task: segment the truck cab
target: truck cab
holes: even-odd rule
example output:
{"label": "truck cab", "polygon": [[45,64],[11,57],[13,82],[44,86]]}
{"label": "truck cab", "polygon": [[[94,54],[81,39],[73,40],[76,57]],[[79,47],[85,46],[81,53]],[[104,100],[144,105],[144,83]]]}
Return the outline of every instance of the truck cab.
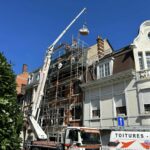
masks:
{"label": "truck cab", "polygon": [[100,138],[100,132],[99,130],[94,128],[80,127],[68,127],[65,132],[64,145],[64,150],[69,150],[67,149],[74,150],[72,149],[84,150],[89,149],[96,150],[100,149],[101,145]]}

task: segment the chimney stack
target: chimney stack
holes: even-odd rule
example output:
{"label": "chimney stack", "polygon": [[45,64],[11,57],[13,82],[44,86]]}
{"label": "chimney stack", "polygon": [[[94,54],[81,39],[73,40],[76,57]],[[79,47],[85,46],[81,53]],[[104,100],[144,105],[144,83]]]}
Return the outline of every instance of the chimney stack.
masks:
{"label": "chimney stack", "polygon": [[27,65],[25,64],[23,64],[22,71],[22,73],[26,73],[27,71]]}
{"label": "chimney stack", "polygon": [[97,41],[97,47],[98,55],[99,59],[103,57],[104,55],[104,42],[100,36],[98,36]]}

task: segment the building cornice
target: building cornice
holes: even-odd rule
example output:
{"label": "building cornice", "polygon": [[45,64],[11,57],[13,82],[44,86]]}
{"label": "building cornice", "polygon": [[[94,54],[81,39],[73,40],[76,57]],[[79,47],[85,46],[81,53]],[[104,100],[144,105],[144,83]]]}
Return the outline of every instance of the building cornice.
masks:
{"label": "building cornice", "polygon": [[84,83],[80,85],[83,90],[88,89],[92,87],[102,86],[107,85],[118,82],[125,79],[133,79],[131,78],[135,77],[135,70],[131,69],[130,70],[124,71],[121,72],[110,76],[99,79],[85,83]]}

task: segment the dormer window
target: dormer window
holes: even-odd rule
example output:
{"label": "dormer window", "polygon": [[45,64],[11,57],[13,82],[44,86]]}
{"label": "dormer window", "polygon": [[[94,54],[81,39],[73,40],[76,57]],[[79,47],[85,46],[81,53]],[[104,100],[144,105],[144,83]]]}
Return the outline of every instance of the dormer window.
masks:
{"label": "dormer window", "polygon": [[108,61],[99,64],[97,68],[97,79],[98,79],[112,75],[112,70],[113,64],[112,66],[113,60],[108,60],[110,61],[106,60]]}
{"label": "dormer window", "polygon": [[110,67],[109,63],[105,63],[105,76],[109,76],[110,74]]}
{"label": "dormer window", "polygon": [[100,78],[104,77],[104,64],[102,64],[99,66],[99,70]]}
{"label": "dormer window", "polygon": [[101,64],[100,64],[99,68],[100,78],[105,77],[110,75],[110,67],[109,62]]}

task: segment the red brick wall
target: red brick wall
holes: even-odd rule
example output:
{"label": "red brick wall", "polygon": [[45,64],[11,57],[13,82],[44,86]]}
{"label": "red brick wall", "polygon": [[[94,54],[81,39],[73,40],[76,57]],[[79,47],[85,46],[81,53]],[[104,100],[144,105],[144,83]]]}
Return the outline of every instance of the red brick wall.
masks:
{"label": "red brick wall", "polygon": [[17,90],[17,94],[21,94],[21,91],[22,85],[26,85],[27,83],[28,77],[28,73],[27,72],[23,72],[22,74],[17,75],[16,80],[17,85],[17,89],[15,90]]}

